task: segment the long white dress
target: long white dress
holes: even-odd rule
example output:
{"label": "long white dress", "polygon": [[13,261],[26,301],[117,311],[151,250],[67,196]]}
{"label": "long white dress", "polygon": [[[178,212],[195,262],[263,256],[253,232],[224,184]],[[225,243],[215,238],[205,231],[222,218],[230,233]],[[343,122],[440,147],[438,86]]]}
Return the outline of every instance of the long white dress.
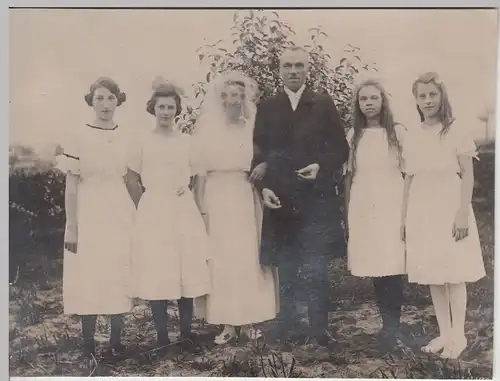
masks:
{"label": "long white dress", "polygon": [[278,308],[278,301],[276,271],[269,267],[260,266],[259,257],[261,221],[261,207],[260,200],[248,178],[253,153],[252,136],[252,124],[249,120],[245,126],[212,126],[209,133],[197,135],[197,172],[206,174],[205,202],[209,219],[210,261],[212,288],[207,297],[195,299],[196,315],[205,318],[209,324],[226,324],[236,326],[262,322],[275,318]]}
{"label": "long white dress", "polygon": [[476,146],[465,127],[454,121],[445,137],[440,136],[442,125],[438,124],[431,127],[422,125],[409,130],[405,141],[403,153],[407,173],[413,176],[409,197],[406,226],[407,244],[407,270],[409,282],[424,284],[436,284],[474,282],[485,276],[485,271],[476,222],[472,206],[470,206],[469,223],[469,236],[457,243],[451,234],[456,215],[460,206],[461,184],[458,155],[476,156]]}
{"label": "long white dress", "polygon": [[128,135],[122,126],[111,130],[105,130],[87,125],[83,125],[78,127],[64,145],[64,159],[59,162],[60,168],[68,172],[79,175],[77,203],[78,235],[78,253],[64,252],[63,275],[63,291],[64,313],[84,315],[95,314],[116,314],[128,312],[132,309],[132,301],[127,294],[131,247],[131,235],[135,208],[126,188],[124,177],[126,173],[126,154],[128,142]]}
{"label": "long white dress", "polygon": [[[404,183],[397,155],[394,151],[389,149],[386,131],[381,127],[374,127],[365,129],[358,144],[356,158],[356,169],[351,188],[350,199],[348,211],[349,240],[348,245],[348,267],[353,275],[361,277],[375,277],[401,274],[405,274],[405,246],[400,234],[401,217]],[[402,125],[396,125],[396,131],[399,142],[403,141],[405,129]],[[347,135],[347,139],[350,144],[354,132],[351,128]],[[350,166],[352,162],[352,156],[349,161]]]}
{"label": "long white dress", "polygon": [[[191,173],[191,136],[177,131],[168,136],[152,131],[140,135],[131,147],[128,160],[129,168],[140,175],[145,189],[138,206],[134,229],[131,286],[130,295],[147,300],[174,300],[183,297],[196,297],[206,294],[210,288],[208,261],[208,238],[203,220],[195,202],[192,192],[188,189]],[[176,193],[182,187],[185,191],[181,196]]]}

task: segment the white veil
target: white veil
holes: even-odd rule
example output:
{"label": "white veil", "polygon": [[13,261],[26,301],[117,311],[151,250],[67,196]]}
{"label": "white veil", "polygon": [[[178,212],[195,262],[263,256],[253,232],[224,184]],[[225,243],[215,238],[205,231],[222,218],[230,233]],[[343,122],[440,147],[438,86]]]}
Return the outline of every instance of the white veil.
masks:
{"label": "white veil", "polygon": [[242,118],[247,122],[247,126],[253,129],[256,110],[256,102],[259,95],[258,83],[240,71],[229,71],[217,75],[209,85],[201,107],[200,117],[196,123],[195,131],[198,133],[209,133],[215,129],[224,125],[225,121],[225,115],[221,99],[221,95],[225,87],[231,83],[243,84],[245,96],[243,105]]}

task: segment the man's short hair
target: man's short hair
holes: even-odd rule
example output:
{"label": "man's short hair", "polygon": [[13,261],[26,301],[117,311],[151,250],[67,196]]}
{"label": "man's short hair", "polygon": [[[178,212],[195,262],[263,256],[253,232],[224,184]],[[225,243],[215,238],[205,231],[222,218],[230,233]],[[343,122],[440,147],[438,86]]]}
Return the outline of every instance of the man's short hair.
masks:
{"label": "man's short hair", "polygon": [[309,53],[304,47],[300,46],[293,45],[293,46],[284,47],[280,56],[280,60],[286,53],[287,52],[295,52],[299,51],[305,53],[306,56],[309,57]]}

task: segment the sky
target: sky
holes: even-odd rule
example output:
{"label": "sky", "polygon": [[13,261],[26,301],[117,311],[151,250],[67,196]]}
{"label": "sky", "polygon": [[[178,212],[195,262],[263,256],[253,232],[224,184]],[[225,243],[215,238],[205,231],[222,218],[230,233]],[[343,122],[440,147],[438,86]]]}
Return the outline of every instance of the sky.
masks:
{"label": "sky", "polygon": [[[230,29],[234,11],[230,10],[91,10],[18,9],[10,11],[10,141],[38,148],[59,142],[71,126],[90,122],[93,118],[92,110],[82,99],[91,83],[100,76],[112,76],[127,94],[127,102],[117,110],[116,121],[132,128],[152,125],[154,121],[144,108],[151,91],[151,84],[156,75],[162,75],[189,90],[191,84],[203,78],[206,72],[199,62],[196,49],[202,45],[220,40],[231,41]],[[424,71],[437,71],[446,82],[456,117],[471,124],[477,135],[484,134],[484,126],[476,117],[486,109],[495,107],[498,27],[496,10],[278,10],[280,18],[290,24],[296,32],[295,43],[308,43],[307,29],[321,25],[329,37],[324,43],[325,50],[332,55],[332,66],[338,62],[347,43],[359,46],[363,60],[376,63],[379,75],[392,95],[393,110],[399,122],[410,125],[419,122],[410,86],[417,76]]]}

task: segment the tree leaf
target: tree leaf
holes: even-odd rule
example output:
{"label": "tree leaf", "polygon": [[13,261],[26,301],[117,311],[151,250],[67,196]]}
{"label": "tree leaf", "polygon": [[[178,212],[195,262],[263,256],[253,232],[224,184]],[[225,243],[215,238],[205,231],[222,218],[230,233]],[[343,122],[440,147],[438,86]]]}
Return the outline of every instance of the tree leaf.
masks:
{"label": "tree leaf", "polygon": [[[271,19],[261,14],[261,10],[254,10],[247,13],[238,12],[233,13],[233,24],[230,28],[232,36],[228,42],[232,42],[227,48],[219,47],[221,40],[212,45],[205,45],[204,52],[201,47],[197,51],[199,59],[210,63],[205,80],[197,84],[195,88],[195,95],[202,104],[205,92],[205,84],[213,80],[215,74],[229,70],[237,70],[253,78],[258,84],[261,94],[261,100],[274,95],[282,84],[279,72],[279,55],[283,48],[296,45],[292,37],[296,35],[295,30],[288,24],[279,20],[279,12],[271,12]],[[350,109],[353,82],[358,72],[357,68],[347,64],[351,53],[360,49],[349,44],[345,47],[346,56],[341,58],[335,67],[330,67],[332,58],[330,54],[325,53],[325,43],[319,45],[317,36],[329,37],[320,26],[308,29],[312,43],[304,46],[310,54],[307,84],[317,91],[330,94],[335,100],[343,121],[351,120]],[[363,65],[360,52],[355,58]],[[191,117],[194,121],[197,116]]]}

